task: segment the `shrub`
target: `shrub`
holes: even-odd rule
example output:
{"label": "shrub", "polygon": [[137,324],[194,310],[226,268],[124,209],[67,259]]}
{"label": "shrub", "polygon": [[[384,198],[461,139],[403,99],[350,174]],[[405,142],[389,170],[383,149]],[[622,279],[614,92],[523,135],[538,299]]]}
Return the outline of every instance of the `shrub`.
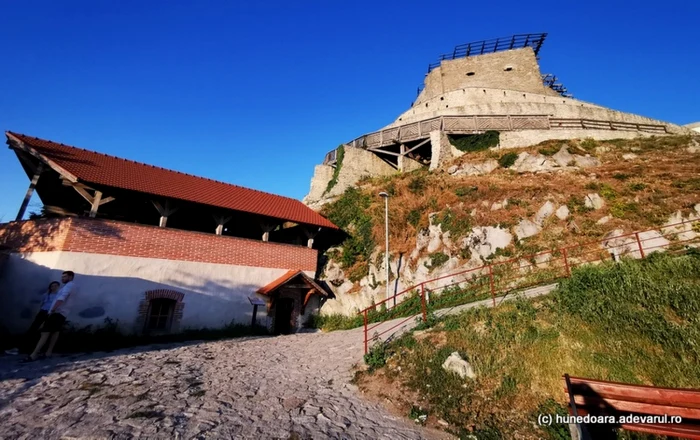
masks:
{"label": "shrub", "polygon": [[641,191],[647,188],[647,186],[646,184],[637,182],[638,183],[631,183],[629,186],[630,190],[635,191]]}
{"label": "shrub", "polygon": [[482,151],[495,146],[499,144],[499,131],[486,131],[485,133],[472,135],[456,136],[448,135],[448,139],[453,146],[459,150],[465,152],[473,152]]}
{"label": "shrub", "polygon": [[619,201],[610,206],[610,212],[614,217],[619,218],[624,218],[629,217],[630,214],[640,214],[640,208],[638,204],[634,202],[625,202]]}
{"label": "shrub", "polygon": [[460,186],[455,189],[454,192],[458,197],[463,197],[476,192],[479,190],[476,186]]}
{"label": "shrub", "polygon": [[337,183],[338,176],[342,166],[344,157],[344,145],[340,145],[337,149],[336,158],[336,165],[334,169],[332,178],[328,183],[324,194],[329,192]]}
{"label": "shrub", "polygon": [[387,344],[380,340],[375,340],[374,343],[370,349],[367,354],[364,355],[364,361],[369,368],[369,371],[372,372],[375,370],[384,366],[388,357],[388,351],[386,345]]}
{"label": "shrub", "polygon": [[595,140],[591,138],[587,138],[580,142],[580,147],[586,151],[589,152],[593,151],[598,146],[598,142]]}
{"label": "shrub", "polygon": [[512,166],[518,158],[518,154],[514,152],[509,152],[500,157],[498,161],[499,165],[504,168],[508,168]]}
{"label": "shrub", "polygon": [[372,199],[357,188],[352,187],[346,190],[341,197],[325,206],[323,211],[327,218],[342,229],[351,234],[342,244],[342,252],[339,262],[344,269],[348,269],[358,262],[367,262],[374,247],[375,243],[372,231],[373,227],[372,217],[368,211]]}
{"label": "shrub", "polygon": [[442,265],[449,260],[449,256],[442,252],[435,252],[429,255],[430,262],[428,266],[426,263],[426,267],[430,269],[432,269],[438,267]]}
{"label": "shrub", "polygon": [[617,198],[617,192],[609,185],[604,183],[600,185],[600,196],[608,200],[613,200]]}
{"label": "shrub", "polygon": [[466,214],[462,213],[457,214],[448,208],[437,215],[434,220],[434,223],[441,225],[442,232],[450,232],[452,239],[456,239],[464,236],[470,233],[472,227],[470,218]]}
{"label": "shrub", "polygon": [[418,209],[414,209],[410,211],[409,211],[406,217],[406,219],[407,223],[415,227],[416,228],[418,228],[422,214],[422,210]]}
{"label": "shrub", "polygon": [[419,174],[412,177],[407,186],[409,191],[414,194],[421,195],[424,191],[427,185],[427,180],[425,174]]}
{"label": "shrub", "polygon": [[626,180],[632,177],[632,175],[621,173],[614,173],[612,177],[618,180]]}
{"label": "shrub", "polygon": [[552,156],[558,152],[561,148],[561,145],[553,145],[545,147],[539,149],[538,152],[543,155],[548,156]]}

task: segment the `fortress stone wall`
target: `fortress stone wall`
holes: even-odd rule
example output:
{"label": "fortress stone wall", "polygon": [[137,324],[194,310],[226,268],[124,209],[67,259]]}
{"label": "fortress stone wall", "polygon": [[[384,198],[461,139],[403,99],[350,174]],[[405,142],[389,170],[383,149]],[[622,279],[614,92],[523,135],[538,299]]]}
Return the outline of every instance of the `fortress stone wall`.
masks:
{"label": "fortress stone wall", "polygon": [[438,169],[448,163],[451,157],[461,154],[448,144],[446,134],[478,134],[488,130],[500,131],[498,148],[528,147],[547,140],[585,138],[604,140],[674,134],[692,134],[695,126],[682,126],[578,100],[563,92],[563,86],[546,83],[539,66],[535,50],[526,45],[524,47],[445,60],[432,66],[424,81],[424,87],[411,107],[378,132],[366,134],[346,144],[346,157],[338,173],[337,184],[329,191],[324,191],[337,164],[330,160],[324,161],[324,168],[317,167],[308,196],[303,200],[308,206],[317,207],[338,195],[365,175],[383,175],[396,172],[407,172],[422,166]]}

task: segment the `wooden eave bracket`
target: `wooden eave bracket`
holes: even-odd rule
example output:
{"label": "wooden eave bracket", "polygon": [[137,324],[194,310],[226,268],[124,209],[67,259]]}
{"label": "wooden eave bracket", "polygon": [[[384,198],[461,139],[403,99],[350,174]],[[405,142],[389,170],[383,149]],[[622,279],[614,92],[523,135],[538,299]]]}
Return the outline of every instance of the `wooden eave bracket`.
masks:
{"label": "wooden eave bracket", "polygon": [[6,131],[6,135],[10,143],[10,148],[16,149],[27,153],[43,162],[67,180],[74,183],[78,183],[78,178],[74,175],[63,168],[50,159],[38,152],[33,148],[27,145],[18,138]]}

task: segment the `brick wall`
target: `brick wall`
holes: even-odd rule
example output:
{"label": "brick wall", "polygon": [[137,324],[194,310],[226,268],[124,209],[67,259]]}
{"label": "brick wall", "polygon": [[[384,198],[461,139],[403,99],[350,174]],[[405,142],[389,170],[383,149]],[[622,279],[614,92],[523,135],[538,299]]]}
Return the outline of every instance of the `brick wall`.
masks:
{"label": "brick wall", "polygon": [[71,218],[62,218],[60,219],[49,219],[33,220],[0,224],[0,247],[5,247],[10,250],[16,252],[40,252],[61,250],[69,231],[72,220]]}
{"label": "brick wall", "polygon": [[112,221],[82,218],[66,218],[47,220],[31,220],[0,225],[0,244],[21,252],[38,252],[55,250],[175,260],[287,269],[316,270],[317,251],[301,246],[274,243],[165,228]]}

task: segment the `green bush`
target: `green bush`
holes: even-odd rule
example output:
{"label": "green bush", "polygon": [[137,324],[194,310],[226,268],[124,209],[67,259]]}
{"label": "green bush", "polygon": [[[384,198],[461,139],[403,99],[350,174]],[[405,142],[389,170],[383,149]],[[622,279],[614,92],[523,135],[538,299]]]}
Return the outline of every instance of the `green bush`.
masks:
{"label": "green bush", "polygon": [[508,168],[512,166],[518,158],[518,154],[514,152],[509,152],[500,157],[498,161],[499,165],[504,168]]}
{"label": "green bush", "polygon": [[336,158],[336,165],[334,169],[332,178],[328,183],[324,194],[329,192],[337,183],[338,176],[342,166],[344,157],[344,145],[341,144],[337,149]]}
{"label": "green bush", "polygon": [[372,346],[369,350],[367,354],[364,355],[364,361],[369,368],[370,373],[375,370],[384,366],[388,357],[389,352],[388,352],[386,343],[380,340],[376,340]]}
{"label": "green bush", "polygon": [[449,142],[459,150],[465,152],[473,152],[482,151],[495,146],[499,144],[499,131],[486,131],[485,133],[481,134],[458,136],[448,135]]}
{"label": "green bush", "polygon": [[605,183],[604,183],[600,185],[600,196],[608,200],[615,200],[617,197],[617,192],[609,185]]}
{"label": "green bush", "polygon": [[475,186],[462,186],[455,188],[454,193],[459,197],[463,197],[477,192],[479,189]]}
{"label": "green bush", "polygon": [[430,263],[425,265],[430,269],[433,269],[442,265],[449,260],[449,256],[442,252],[434,252],[429,255]]}
{"label": "green bush", "polygon": [[448,208],[437,215],[434,220],[434,223],[441,225],[442,232],[450,232],[452,240],[468,235],[471,231],[472,227],[470,218],[465,213],[457,213]]}
{"label": "green bush", "polygon": [[586,151],[589,152],[593,152],[598,145],[598,142],[592,138],[587,138],[580,142],[580,147]]}
{"label": "green bush", "polygon": [[416,175],[412,177],[407,186],[408,190],[413,194],[422,195],[427,185],[427,179],[425,174],[421,173]]}
{"label": "green bush", "polygon": [[632,202],[626,202],[618,201],[610,206],[610,212],[614,217],[619,218],[629,218],[630,215],[636,215],[640,214],[640,207],[638,203]]}
{"label": "green bush", "polygon": [[371,202],[371,197],[355,187],[350,187],[337,200],[325,206],[323,212],[329,220],[351,235],[342,244],[342,251],[339,262],[344,269],[350,268],[358,262],[367,263],[375,246],[375,242],[372,231],[373,227],[373,221],[369,209]]}
{"label": "green bush", "polygon": [[409,211],[406,219],[407,223],[417,228],[420,222],[420,221],[422,214],[422,210],[418,209],[414,209],[410,211]]}
{"label": "green bush", "polygon": [[641,191],[647,188],[647,186],[646,184],[637,182],[638,183],[631,183],[629,186],[630,190],[635,191]]}
{"label": "green bush", "polygon": [[541,148],[537,151],[541,154],[547,156],[552,156],[556,154],[561,149],[562,145],[552,145],[550,146]]}

